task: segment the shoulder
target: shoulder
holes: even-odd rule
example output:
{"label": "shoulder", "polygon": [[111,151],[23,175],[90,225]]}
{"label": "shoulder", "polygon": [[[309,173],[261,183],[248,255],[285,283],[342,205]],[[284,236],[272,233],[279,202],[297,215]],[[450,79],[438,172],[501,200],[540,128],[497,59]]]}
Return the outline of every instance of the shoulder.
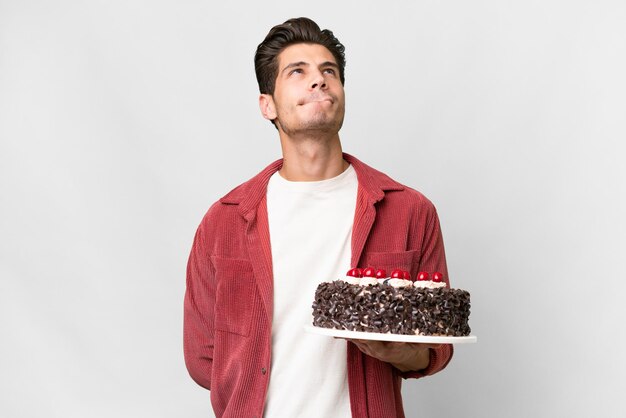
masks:
{"label": "shoulder", "polygon": [[200,226],[205,229],[212,225],[213,226],[225,223],[229,223],[237,217],[240,217],[239,210],[239,204],[242,199],[242,196],[245,196],[249,181],[246,181],[231,190],[211,205],[203,217]]}
{"label": "shoulder", "polygon": [[383,200],[378,208],[377,215],[384,217],[389,217],[396,222],[407,222],[413,228],[421,229],[433,223],[438,217],[435,206],[432,201],[419,191],[405,185],[402,190],[392,191],[386,192]]}
{"label": "shoulder", "polygon": [[269,179],[282,165],[282,159],[274,161],[253,177],[235,187],[211,205],[209,209],[202,220],[201,227],[214,232],[217,227],[223,233],[225,229],[236,228],[243,222],[245,215],[256,208],[265,195]]}
{"label": "shoulder", "polygon": [[415,189],[408,186],[404,186],[404,188],[397,197],[400,197],[404,203],[416,209],[429,210],[435,211],[435,206],[432,201],[419,191]]}
{"label": "shoulder", "polygon": [[413,188],[401,183],[382,171],[376,169],[351,155],[344,153],[344,158],[353,165],[357,173],[359,180],[359,184],[374,197],[382,197],[384,193],[384,200],[388,198],[392,201],[402,201],[406,205],[425,207],[433,207],[432,203],[424,194]]}
{"label": "shoulder", "polygon": [[249,206],[255,206],[265,193],[269,179],[282,165],[282,159],[273,162],[251,178],[233,188],[212,205],[207,214],[209,219],[222,216],[240,210],[240,206],[244,206],[243,210],[247,210]]}
{"label": "shoulder", "polygon": [[422,193],[414,188],[401,183],[385,173],[366,164],[349,154],[344,153],[344,158],[352,164],[357,172],[360,187],[378,202],[378,209],[393,216],[400,214],[416,213],[429,217],[436,213],[434,203]]}
{"label": "shoulder", "polygon": [[397,187],[386,190],[384,199],[390,204],[407,207],[410,210],[429,211],[427,212],[436,211],[435,206],[431,200],[420,191],[412,187],[399,182],[383,173],[379,172],[383,176],[386,178],[388,183],[396,185]]}

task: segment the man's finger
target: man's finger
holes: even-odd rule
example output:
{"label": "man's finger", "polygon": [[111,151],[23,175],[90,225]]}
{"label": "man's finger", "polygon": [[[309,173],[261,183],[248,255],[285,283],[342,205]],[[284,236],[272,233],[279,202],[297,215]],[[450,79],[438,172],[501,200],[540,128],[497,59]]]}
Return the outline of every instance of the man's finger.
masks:
{"label": "man's finger", "polygon": [[430,344],[424,343],[420,345],[424,346],[426,348],[436,349],[440,348],[443,344]]}
{"label": "man's finger", "polygon": [[368,355],[371,355],[367,346],[359,341],[353,340],[355,341],[352,341],[357,347],[359,350]]}

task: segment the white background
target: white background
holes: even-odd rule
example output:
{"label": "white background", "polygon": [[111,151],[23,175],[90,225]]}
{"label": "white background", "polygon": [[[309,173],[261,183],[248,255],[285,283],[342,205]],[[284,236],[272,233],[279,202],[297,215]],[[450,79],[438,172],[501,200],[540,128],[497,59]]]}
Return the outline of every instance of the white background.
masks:
{"label": "white background", "polygon": [[623,398],[624,354],[625,227],[624,144],[626,137],[626,7],[624,1],[419,1],[405,2],[321,1],[295,6],[297,2],[121,1],[0,1],[0,417],[30,417],[211,417],[209,393],[189,379],[182,358],[182,306],[186,260],[196,227],[209,204],[280,156],[276,130],[259,115],[252,54],[271,26],[302,14],[333,30],[347,48],[347,117],[341,136],[346,151],[427,195],[437,206],[442,223],[452,284],[472,292],[472,325],[478,344],[458,346],[452,363],[440,375],[403,385],[408,417],[626,417]]}

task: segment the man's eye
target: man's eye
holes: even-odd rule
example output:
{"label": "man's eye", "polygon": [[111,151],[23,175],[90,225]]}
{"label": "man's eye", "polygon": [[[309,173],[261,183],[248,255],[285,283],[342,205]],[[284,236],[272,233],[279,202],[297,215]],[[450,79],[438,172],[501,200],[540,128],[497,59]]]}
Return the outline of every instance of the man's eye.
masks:
{"label": "man's eye", "polygon": [[335,74],[335,70],[332,68],[328,68],[324,70],[324,72],[330,74],[334,75]]}
{"label": "man's eye", "polygon": [[294,69],[289,72],[289,75],[295,74],[299,74],[303,72],[302,69],[298,68]]}

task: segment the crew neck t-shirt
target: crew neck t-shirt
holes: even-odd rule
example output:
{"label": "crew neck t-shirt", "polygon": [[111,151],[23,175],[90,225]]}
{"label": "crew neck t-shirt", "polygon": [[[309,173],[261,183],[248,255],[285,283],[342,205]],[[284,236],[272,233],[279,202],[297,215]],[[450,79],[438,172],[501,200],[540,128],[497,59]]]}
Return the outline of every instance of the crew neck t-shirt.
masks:
{"label": "crew neck t-shirt", "polygon": [[345,340],[305,332],[304,327],[312,324],[312,304],[318,283],[343,277],[350,266],[352,229],[356,205],[358,182],[355,170],[350,165],[344,172],[331,179],[309,182],[294,182],[284,179],[277,171],[269,180],[267,192],[267,206],[274,281],[274,313],[272,325],[272,360],[264,418],[302,417],[351,417],[347,375],[347,349]]}

